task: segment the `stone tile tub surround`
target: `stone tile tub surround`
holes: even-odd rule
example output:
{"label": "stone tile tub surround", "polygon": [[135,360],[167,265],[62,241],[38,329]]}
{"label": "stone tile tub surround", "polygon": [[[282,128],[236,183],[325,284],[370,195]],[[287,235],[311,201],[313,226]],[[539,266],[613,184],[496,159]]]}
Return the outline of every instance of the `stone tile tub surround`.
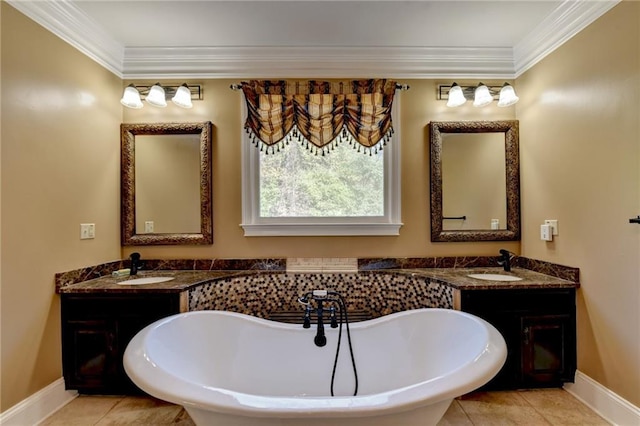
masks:
{"label": "stone tile tub surround", "polygon": [[283,311],[298,311],[302,314],[303,308],[297,300],[299,296],[316,289],[326,289],[338,292],[344,296],[348,312],[363,311],[374,318],[397,312],[428,307],[453,309],[453,288],[446,284],[434,282],[428,277],[409,275],[380,271],[371,272],[318,274],[310,273],[263,273],[227,278],[195,287],[189,290],[189,311],[204,310],[222,310],[242,313],[268,319],[271,314]]}

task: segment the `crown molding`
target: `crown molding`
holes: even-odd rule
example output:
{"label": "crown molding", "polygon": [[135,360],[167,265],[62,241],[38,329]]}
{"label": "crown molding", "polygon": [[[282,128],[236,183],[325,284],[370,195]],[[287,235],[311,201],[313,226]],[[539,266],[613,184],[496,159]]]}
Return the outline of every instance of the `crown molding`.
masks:
{"label": "crown molding", "polygon": [[84,13],[68,0],[44,1],[33,1],[5,0],[8,4],[68,43],[110,71],[122,78],[122,63],[124,56],[124,47],[105,32]]}
{"label": "crown molding", "polygon": [[311,77],[330,78],[334,77],[443,78],[474,78],[512,79],[517,77],[617,4],[621,0],[566,0],[530,34],[513,48],[404,47],[187,47],[125,48],[69,0],[30,1],[6,0],[9,4],[121,78],[131,79],[180,78],[274,78]]}
{"label": "crown molding", "polygon": [[608,11],[622,0],[578,0],[572,1],[566,0],[547,17],[530,33],[522,40],[514,46],[515,77],[519,76]]}
{"label": "crown molding", "polygon": [[126,48],[125,53],[123,76],[128,79],[145,78],[266,78],[319,77],[323,78],[354,77],[427,78],[477,77],[513,78],[512,50],[508,48],[425,48],[403,47],[193,47],[189,48]]}

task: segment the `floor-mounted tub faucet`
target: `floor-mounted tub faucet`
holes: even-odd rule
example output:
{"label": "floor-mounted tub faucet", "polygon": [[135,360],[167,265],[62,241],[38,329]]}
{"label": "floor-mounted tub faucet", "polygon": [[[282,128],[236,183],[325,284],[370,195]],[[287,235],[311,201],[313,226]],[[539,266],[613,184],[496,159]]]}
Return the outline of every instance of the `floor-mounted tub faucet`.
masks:
{"label": "floor-mounted tub faucet", "polygon": [[511,271],[511,261],[515,256],[516,255],[512,253],[505,249],[501,249],[499,250],[500,256],[498,259],[498,265],[503,266],[504,270],[508,272]]}
{"label": "floor-mounted tub faucet", "polygon": [[141,257],[140,253],[134,252],[135,253],[131,253],[130,258],[131,262],[130,269],[130,275],[136,275],[138,271],[141,267],[142,263],[140,259]]}

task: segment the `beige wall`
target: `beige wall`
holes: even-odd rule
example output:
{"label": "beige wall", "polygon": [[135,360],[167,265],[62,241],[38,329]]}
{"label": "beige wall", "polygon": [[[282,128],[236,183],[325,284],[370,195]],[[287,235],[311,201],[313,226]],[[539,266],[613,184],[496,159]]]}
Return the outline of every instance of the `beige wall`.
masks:
{"label": "beige wall", "polygon": [[[3,178],[2,180],[1,166],[0,168],[0,260],[2,259],[2,243],[1,245],[2,237],[2,186]],[[0,101],[0,166],[2,162],[2,134],[1,129],[3,128],[2,121],[2,107]],[[0,309],[2,305],[2,262],[0,261]],[[0,413],[3,410],[1,404],[3,391],[2,390],[1,381],[2,373],[0,368]],[[1,351],[1,340],[2,320],[2,316],[0,312],[0,349]],[[2,99],[2,77],[0,79],[0,99]],[[3,8],[0,4],[0,23],[1,25],[3,13],[2,12]],[[2,32],[0,29],[0,52],[1,54],[2,38]],[[1,77],[2,63],[2,56],[0,53],[0,77]],[[0,367],[1,366],[2,355],[0,351]]]}
{"label": "beige wall", "polygon": [[[121,80],[2,1],[1,32],[2,135],[1,158],[2,232],[1,369],[2,396],[0,406],[3,411],[61,377],[61,347],[59,297],[54,294],[54,273],[120,258],[119,228],[119,125],[122,119],[122,111],[118,101],[121,94]],[[97,238],[79,241],[79,225],[82,221],[96,223]]]}
{"label": "beige wall", "polygon": [[[194,109],[184,110],[173,105],[160,109],[146,105],[141,110],[124,109],[124,121],[130,123],[169,121],[197,121],[210,120],[214,123],[213,142],[213,179],[214,245],[198,247],[130,247],[122,249],[124,258],[133,251],[139,251],[143,257],[165,258],[186,257],[248,258],[259,257],[345,257],[390,256],[493,255],[503,247],[519,253],[519,243],[431,243],[429,223],[429,152],[427,125],[432,120],[491,120],[514,119],[516,108],[498,108],[494,105],[480,109],[467,105],[454,109],[447,108],[444,101],[435,101],[437,81],[429,80],[401,81],[411,86],[410,90],[401,93],[402,173],[402,226],[399,236],[389,237],[244,237],[241,222],[241,112],[242,93],[230,90],[229,85],[240,80],[207,80],[196,82],[204,84],[204,101],[194,101]],[[154,82],[134,81],[140,84]],[[165,83],[182,83],[174,80]],[[125,81],[123,87],[131,82]]]}
{"label": "beige wall", "polygon": [[[622,2],[515,81],[521,100],[516,109],[520,121],[523,228],[522,251],[524,256],[580,267],[582,284],[578,299],[578,369],[634,404],[640,407],[640,226],[627,222],[640,212],[640,2]],[[545,219],[558,219],[560,233],[551,243],[539,240],[539,226]]]}

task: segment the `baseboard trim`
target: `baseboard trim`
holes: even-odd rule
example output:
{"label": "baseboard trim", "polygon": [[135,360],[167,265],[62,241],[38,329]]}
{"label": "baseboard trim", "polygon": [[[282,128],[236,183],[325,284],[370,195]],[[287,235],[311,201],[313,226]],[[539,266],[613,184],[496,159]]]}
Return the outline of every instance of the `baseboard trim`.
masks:
{"label": "baseboard trim", "polygon": [[576,371],[575,379],[575,383],[565,383],[564,389],[589,407],[612,424],[623,426],[640,425],[640,408],[636,406],[594,380],[580,371]]}
{"label": "baseboard trim", "polygon": [[60,378],[44,388],[37,392],[0,414],[0,424],[4,426],[14,426],[35,425],[41,422],[56,411],[71,401],[78,395],[76,391],[69,391],[65,390],[64,379]]}

